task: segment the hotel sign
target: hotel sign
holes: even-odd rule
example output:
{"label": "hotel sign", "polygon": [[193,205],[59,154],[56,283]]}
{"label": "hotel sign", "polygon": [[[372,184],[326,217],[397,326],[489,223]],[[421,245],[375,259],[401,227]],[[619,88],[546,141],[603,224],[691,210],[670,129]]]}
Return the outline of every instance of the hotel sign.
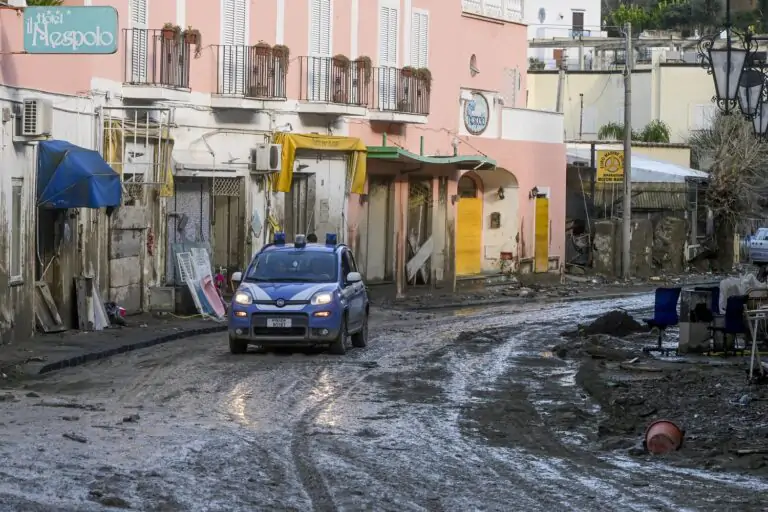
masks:
{"label": "hotel sign", "polygon": [[33,54],[113,54],[117,52],[119,30],[118,14],[115,8],[108,6],[59,6],[57,7],[28,7],[24,9],[24,51]]}
{"label": "hotel sign", "polygon": [[489,115],[490,111],[488,101],[482,94],[476,92],[471,94],[471,99],[467,100],[464,105],[463,117],[466,130],[472,135],[481,135],[487,129],[489,121]]}

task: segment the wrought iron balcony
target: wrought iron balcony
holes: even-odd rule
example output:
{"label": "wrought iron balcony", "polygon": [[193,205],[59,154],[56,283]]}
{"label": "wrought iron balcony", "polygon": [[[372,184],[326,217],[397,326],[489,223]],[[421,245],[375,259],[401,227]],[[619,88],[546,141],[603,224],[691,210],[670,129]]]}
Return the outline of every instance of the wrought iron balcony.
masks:
{"label": "wrought iron balcony", "polygon": [[361,61],[338,60],[332,57],[299,57],[300,71],[300,100],[312,102],[317,102],[360,107],[367,107],[369,103],[370,67],[366,68],[365,63]]}
{"label": "wrought iron balcony", "polygon": [[123,30],[125,55],[125,71],[124,82],[132,85],[157,86],[181,89],[189,89],[190,65],[192,54],[191,45],[181,37],[165,38],[161,29],[148,29],[132,28]]}
{"label": "wrought iron balcony", "polygon": [[238,45],[214,45],[217,57],[217,94],[225,96],[234,96],[257,99],[270,99],[281,100],[286,98],[286,83],[287,65],[274,55],[269,47]]}
{"label": "wrought iron balcony", "polygon": [[373,69],[373,94],[374,98],[373,105],[374,110],[424,116],[429,114],[430,106],[431,77],[425,75],[423,71],[406,68],[379,67]]}

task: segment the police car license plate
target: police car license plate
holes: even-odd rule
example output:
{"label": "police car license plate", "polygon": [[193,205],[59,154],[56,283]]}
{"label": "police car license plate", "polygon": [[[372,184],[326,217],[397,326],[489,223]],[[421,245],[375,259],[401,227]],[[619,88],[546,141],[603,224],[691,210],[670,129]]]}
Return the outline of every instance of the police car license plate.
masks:
{"label": "police car license plate", "polygon": [[290,328],[292,324],[291,319],[279,318],[271,318],[267,320],[267,328]]}

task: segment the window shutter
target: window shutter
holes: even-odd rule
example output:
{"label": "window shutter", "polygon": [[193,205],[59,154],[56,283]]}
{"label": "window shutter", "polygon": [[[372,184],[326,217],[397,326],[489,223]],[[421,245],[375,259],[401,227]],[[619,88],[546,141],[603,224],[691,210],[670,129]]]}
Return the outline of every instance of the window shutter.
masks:
{"label": "window shutter", "polygon": [[224,94],[245,94],[245,57],[247,50],[247,0],[225,0],[222,7],[223,31],[222,36],[223,52],[222,81]]}
{"label": "window shutter", "polygon": [[312,0],[310,16],[310,52],[311,56],[322,57],[331,57],[331,0]]}
{"label": "window shutter", "polygon": [[131,18],[131,28],[136,30],[131,30],[131,81],[135,83],[145,83],[147,79],[148,41],[148,17],[147,0],[131,0],[129,5]]}
{"label": "window shutter", "polygon": [[308,65],[308,98],[319,101],[327,101],[329,97],[329,88],[330,58],[332,53],[331,36],[331,0],[312,0],[310,9],[309,30],[310,43]]}
{"label": "window shutter", "polygon": [[397,94],[399,74],[397,70],[397,59],[399,12],[397,8],[382,6],[379,13],[379,36],[380,40],[379,59],[379,66],[388,69],[381,69],[379,77],[379,108],[386,110],[393,110],[397,103]]}
{"label": "window shutter", "polygon": [[429,49],[428,45],[429,37],[429,15],[425,12],[412,12],[411,35],[411,51],[410,60],[411,66],[418,68],[424,68],[428,67],[428,55]]}
{"label": "window shutter", "polygon": [[379,64],[383,66],[393,67],[397,67],[398,12],[396,8],[382,6],[380,12],[380,47]]}
{"label": "window shutter", "polygon": [[484,8],[485,10],[483,14],[489,17],[502,18],[504,13],[503,0],[484,0]]}

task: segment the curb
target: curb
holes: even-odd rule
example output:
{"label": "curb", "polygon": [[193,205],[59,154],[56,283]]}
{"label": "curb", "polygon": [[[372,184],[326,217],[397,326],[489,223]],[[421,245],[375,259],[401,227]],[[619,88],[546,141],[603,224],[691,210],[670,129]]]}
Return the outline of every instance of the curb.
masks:
{"label": "curb", "polygon": [[61,360],[56,361],[44,364],[36,371],[31,372],[34,375],[41,375],[66,368],[78,366],[86,363],[110,357],[116,355],[158,345],[191,337],[227,331],[227,324],[213,326],[187,330],[183,330],[160,336],[103,350],[99,350]]}
{"label": "curb", "polygon": [[[404,311],[423,312],[458,309],[476,307],[506,305],[520,303],[574,302],[575,301],[595,301],[599,300],[624,298],[644,294],[652,293],[658,286],[648,285],[641,290],[623,291],[617,291],[600,295],[596,294],[590,294],[585,296],[549,297],[538,298],[534,297],[529,299],[522,297],[509,297],[505,299],[481,299],[473,301],[458,302],[411,307],[404,305],[394,305],[390,307],[377,306],[382,309],[387,309],[395,311]],[[705,281],[681,285],[683,288],[688,287],[714,285],[719,284],[719,281]]]}

